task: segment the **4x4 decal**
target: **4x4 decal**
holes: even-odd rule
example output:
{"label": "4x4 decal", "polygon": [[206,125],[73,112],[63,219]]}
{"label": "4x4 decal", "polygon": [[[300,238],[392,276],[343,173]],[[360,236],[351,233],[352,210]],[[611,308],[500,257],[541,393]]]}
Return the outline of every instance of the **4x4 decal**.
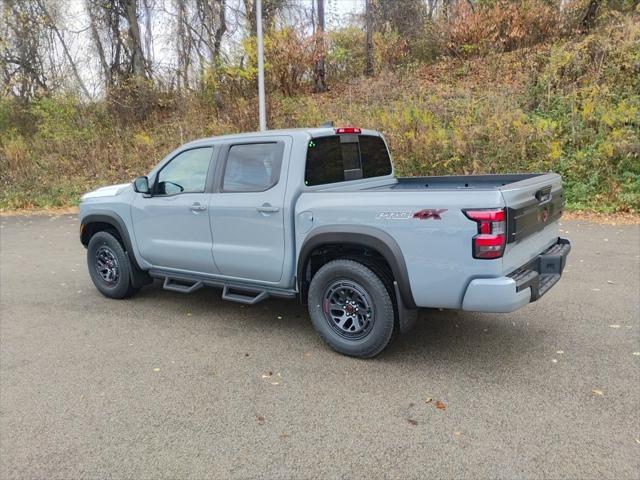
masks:
{"label": "4x4 decal", "polygon": [[447,209],[423,209],[413,214],[413,218],[416,218],[422,220],[432,219],[437,220],[441,220],[441,214],[447,211]]}

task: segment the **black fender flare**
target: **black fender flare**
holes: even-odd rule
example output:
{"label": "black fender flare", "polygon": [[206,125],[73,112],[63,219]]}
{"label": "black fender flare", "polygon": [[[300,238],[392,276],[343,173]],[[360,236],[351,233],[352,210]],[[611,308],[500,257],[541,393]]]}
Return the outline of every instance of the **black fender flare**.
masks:
{"label": "black fender flare", "polygon": [[87,248],[89,241],[85,234],[85,227],[93,223],[101,223],[110,225],[117,231],[124,244],[125,249],[133,268],[131,270],[131,280],[134,287],[139,287],[151,283],[153,279],[139,265],[133,252],[133,248],[130,236],[125,224],[121,217],[117,214],[113,212],[106,212],[102,213],[95,213],[88,215],[81,220],[81,230],[80,239],[82,244]]}
{"label": "black fender flare", "polygon": [[299,292],[304,273],[311,254],[315,249],[323,245],[346,245],[363,246],[376,251],[384,257],[391,269],[405,306],[410,309],[417,309],[411,290],[409,278],[403,254],[397,242],[387,233],[375,227],[355,225],[349,226],[337,224],[321,226],[311,230],[305,239],[298,255],[297,272],[297,277]]}

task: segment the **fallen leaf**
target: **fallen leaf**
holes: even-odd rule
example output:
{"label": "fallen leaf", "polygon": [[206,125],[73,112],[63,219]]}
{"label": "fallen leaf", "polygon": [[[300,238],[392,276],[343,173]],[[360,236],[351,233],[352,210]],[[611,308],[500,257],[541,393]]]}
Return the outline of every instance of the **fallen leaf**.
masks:
{"label": "fallen leaf", "polygon": [[603,396],[603,392],[601,390],[597,389],[593,389],[592,392],[595,395],[599,396]]}
{"label": "fallen leaf", "polygon": [[444,410],[446,409],[446,405],[442,402],[440,401],[436,401],[435,403],[435,407],[440,410]]}
{"label": "fallen leaf", "polygon": [[411,419],[407,419],[407,421],[410,425],[415,426],[419,425],[417,424],[419,423],[415,420]]}

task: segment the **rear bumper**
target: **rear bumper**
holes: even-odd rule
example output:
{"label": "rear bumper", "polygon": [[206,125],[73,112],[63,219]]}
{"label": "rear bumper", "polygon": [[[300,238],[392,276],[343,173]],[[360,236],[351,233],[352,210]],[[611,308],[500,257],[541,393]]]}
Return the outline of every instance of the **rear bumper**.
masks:
{"label": "rear bumper", "polygon": [[571,248],[569,240],[562,238],[558,238],[557,242],[534,258],[531,262],[519,268],[507,276],[495,278],[479,279],[472,280],[468,286],[463,299],[462,309],[470,311],[504,313],[514,311],[539,298],[547,292],[559,281]]}

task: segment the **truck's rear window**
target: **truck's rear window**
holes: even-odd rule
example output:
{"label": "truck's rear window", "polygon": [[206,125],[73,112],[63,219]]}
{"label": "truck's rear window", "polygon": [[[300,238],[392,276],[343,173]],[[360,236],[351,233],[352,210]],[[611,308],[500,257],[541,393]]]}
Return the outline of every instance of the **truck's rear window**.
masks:
{"label": "truck's rear window", "polygon": [[379,136],[357,135],[333,135],[312,139],[308,144],[305,175],[305,184],[309,186],[388,175],[392,172],[391,162],[384,141]]}

